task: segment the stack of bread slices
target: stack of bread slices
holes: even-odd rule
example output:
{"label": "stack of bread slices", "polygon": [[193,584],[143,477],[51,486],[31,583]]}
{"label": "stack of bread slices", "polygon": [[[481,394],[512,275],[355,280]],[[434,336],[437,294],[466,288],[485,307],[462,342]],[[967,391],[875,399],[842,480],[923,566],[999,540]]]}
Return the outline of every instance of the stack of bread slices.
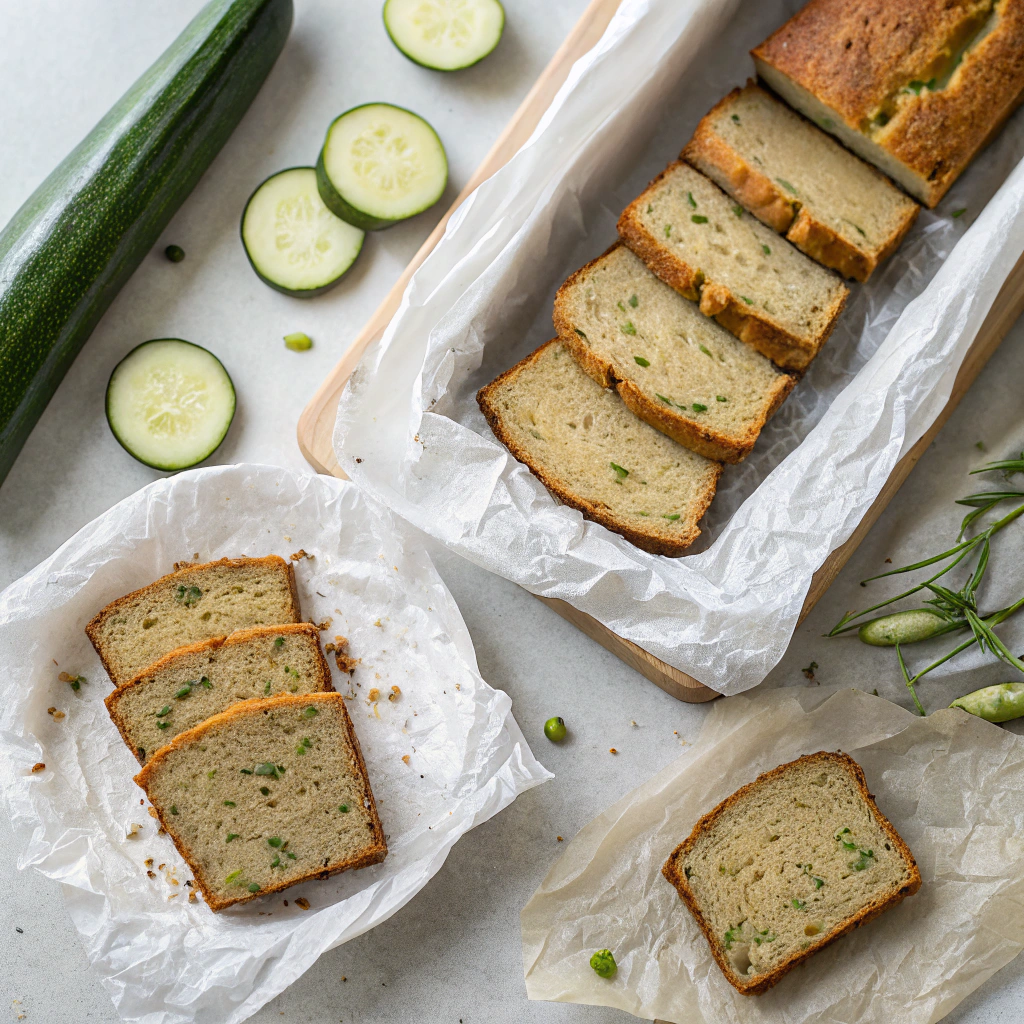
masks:
{"label": "stack of bread slices", "polygon": [[309,880],[382,861],[388,850],[359,746],[342,695],[334,693],[317,626],[302,621],[292,565],[275,556],[183,565],[148,586],[111,602],[85,628],[115,687],[105,700],[111,719],[142,768],[134,779],[145,791],[160,822],[194,873],[195,884],[214,911]]}
{"label": "stack of bread slices", "polygon": [[[478,392],[478,402],[495,435],[557,498],[650,552],[679,556],[694,542],[725,463],[738,463],[750,454],[767,419],[781,405],[828,339],[850,293],[843,277],[864,283],[897,248],[920,212],[918,204],[864,157],[932,207],[1024,95],[1024,64],[1012,56],[1024,42],[1024,3],[1005,4],[985,18],[950,18],[939,0],[924,0],[911,20],[929,44],[920,51],[882,18],[860,17],[865,4],[813,0],[753,53],[758,71],[776,93],[752,81],[727,95],[702,119],[680,155],[621,213],[616,244],[568,278],[556,295],[553,318],[557,336]],[[970,85],[993,60],[988,106],[979,106]],[[959,40],[958,58],[939,67],[949,36]],[[940,119],[945,129],[927,134]]]}

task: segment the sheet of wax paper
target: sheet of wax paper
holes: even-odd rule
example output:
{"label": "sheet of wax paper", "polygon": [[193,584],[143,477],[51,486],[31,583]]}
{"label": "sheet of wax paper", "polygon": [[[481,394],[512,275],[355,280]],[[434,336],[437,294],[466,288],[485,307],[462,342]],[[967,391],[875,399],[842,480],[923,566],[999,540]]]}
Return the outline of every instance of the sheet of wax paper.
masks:
{"label": "sheet of wax paper", "polygon": [[[578,834],[521,913],[524,965],[529,998],[615,1006],[642,1018],[697,1024],[932,1024],[1021,951],[1024,941],[1024,739],[958,710],[943,710],[923,719],[860,690],[787,689],[758,696],[729,698],[714,705],[695,745],[660,773],[609,808]],[[910,846],[924,879],[918,893],[815,955],[762,996],[741,996],[726,982],[691,914],[659,871],[672,850],[689,835],[696,821],[742,784],[777,765],[819,750],[844,750],[861,765],[878,805]],[[598,977],[588,964],[593,951],[605,947],[613,951],[619,970],[610,981]]]}
{"label": "sheet of wax paper", "polygon": [[[123,1020],[150,1024],[237,1024],[296,980],[322,953],[370,929],[403,907],[436,874],[457,838],[550,776],[534,758],[512,715],[508,695],[490,688],[478,674],[472,642],[457,608],[414,532],[366,499],[349,483],[268,467],[243,465],[196,470],[155,482],[108,510],[0,596],[0,794],[20,842],[19,863],[60,881],[81,941]],[[330,625],[323,639],[344,635],[358,664],[350,678],[331,665],[336,690],[352,697],[349,706],[388,841],[389,854],[382,864],[308,883],[218,914],[186,896],[190,873],[166,835],[159,835],[142,790],[131,781],[138,768],[102,704],[111,686],[82,628],[106,603],[171,571],[174,561],[276,553],[286,558],[302,549],[313,557],[294,563],[303,616]],[[370,688],[388,691],[399,686],[399,699],[368,702]],[[87,678],[77,693],[57,677],[61,671]]]}
{"label": "sheet of wax paper", "polygon": [[655,655],[725,694],[758,684],[786,650],[813,573],[859,524],[898,459],[930,425],[946,402],[959,366],[1002,283],[1024,248],[1024,113],[1017,113],[933,212],[924,210],[899,251],[865,286],[853,284],[847,308],[818,359],[763,432],[752,455],[741,466],[727,466],[704,526],[703,549],[676,560],[648,554],[558,502],[494,438],[475,404],[475,390],[552,336],[551,304],[559,283],[611,244],[619,211],[676,155],[708,108],[754,72],[747,52],[801,6],[801,0],[625,0],[599,44],[580,60],[528,144],[459,208],[440,243],[413,277],[398,314],[379,344],[368,350],[341,400],[333,443],[342,468],[360,487],[471,560],[543,596],[564,599]]}

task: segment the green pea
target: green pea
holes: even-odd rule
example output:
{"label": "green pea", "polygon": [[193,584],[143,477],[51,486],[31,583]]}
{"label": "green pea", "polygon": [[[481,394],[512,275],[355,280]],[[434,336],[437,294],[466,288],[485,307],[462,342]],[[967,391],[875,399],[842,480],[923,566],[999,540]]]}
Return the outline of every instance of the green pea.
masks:
{"label": "green pea", "polygon": [[595,972],[602,978],[612,978],[618,969],[613,955],[609,949],[602,949],[595,952],[590,959],[590,965]]}
{"label": "green pea", "polygon": [[313,344],[308,335],[300,332],[296,332],[285,336],[284,337],[285,346],[292,351],[305,351],[311,349]]}
{"label": "green pea", "polygon": [[546,721],[544,728],[544,732],[547,738],[554,742],[560,742],[567,736],[567,730],[564,720],[560,717],[553,717]]}
{"label": "green pea", "polygon": [[882,616],[871,620],[863,624],[857,633],[861,641],[874,646],[893,646],[897,644],[907,644],[925,640],[949,631],[951,624],[939,614],[926,609],[914,609]]}
{"label": "green pea", "polygon": [[959,708],[988,722],[1001,723],[1024,716],[1024,683],[1007,682],[984,687],[959,698],[950,705],[951,708]]}
{"label": "green pea", "polygon": [[165,256],[169,261],[177,263],[183,261],[185,258],[185,252],[180,246],[172,244],[166,247],[164,251]]}

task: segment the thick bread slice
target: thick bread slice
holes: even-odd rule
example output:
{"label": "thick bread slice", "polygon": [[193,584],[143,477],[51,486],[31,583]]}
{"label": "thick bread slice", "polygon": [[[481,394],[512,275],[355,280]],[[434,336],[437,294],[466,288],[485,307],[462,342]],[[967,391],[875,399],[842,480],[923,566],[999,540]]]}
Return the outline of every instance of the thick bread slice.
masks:
{"label": "thick bread slice", "polygon": [[134,778],[148,796],[162,824],[193,871],[207,904],[215,911],[310,880],[381,862],[388,850],[359,746],[342,695],[333,692],[244,701],[183,733],[157,752]]}
{"label": "thick bread slice", "polygon": [[292,566],[276,555],[260,558],[238,558],[185,566],[143,588],[119,598],[100,611],[85,628],[115,687],[124,685],[150,665],[175,648],[257,625],[275,625],[299,621],[301,616]]}
{"label": "thick bread slice", "polygon": [[737,200],[758,219],[780,233],[810,257],[848,277],[865,282],[877,266],[895,251],[917,217],[920,207],[894,186],[886,177],[839,145],[829,136],[753,83],[731,92],[702,119],[682,156]]}
{"label": "thick bread slice", "polygon": [[498,439],[559,499],[650,553],[680,556],[700,534],[698,524],[714,495],[722,466],[689,450],[635,417],[613,391],[604,388],[591,379],[557,340],[549,341],[477,393],[478,403]]}
{"label": "thick bread slice", "polygon": [[304,694],[332,690],[331,675],[320,646],[319,629],[311,623],[298,623],[269,627],[263,626],[204,641],[172,651],[125,685],[114,690],[104,699],[109,713],[127,745],[141,763],[176,736],[239,701],[289,693]]}
{"label": "thick bread slice", "polygon": [[750,453],[764,424],[793,388],[795,379],[734,338],[651,273],[630,250],[619,244],[571,276],[559,289],[554,304],[554,323],[559,336],[581,366],[603,387],[615,387],[625,404],[640,418],[688,448],[708,458],[731,463],[739,462]]}
{"label": "thick bread slice", "polygon": [[978,151],[990,141],[1024,96],[1024,0],[812,0],[752,53],[759,77],[789,103],[884,172],[925,205],[934,207]]}
{"label": "thick bread slice", "polygon": [[783,975],[816,952],[920,889],[921,874],[911,853],[890,822],[878,810],[859,765],[845,754],[820,752],[777,767],[744,786],[698,821],[690,835],[672,854],[662,869],[707,937],[713,955],[729,982],[743,994],[761,994],[779,981]]}
{"label": "thick bread slice", "polygon": [[848,296],[848,289],[835,274],[819,266],[750,215],[701,173],[681,161],[671,164],[624,212],[617,227],[626,244],[663,280],[685,296],[700,303],[700,312],[712,317],[747,344],[784,368],[801,371],[812,361],[831,332]]}

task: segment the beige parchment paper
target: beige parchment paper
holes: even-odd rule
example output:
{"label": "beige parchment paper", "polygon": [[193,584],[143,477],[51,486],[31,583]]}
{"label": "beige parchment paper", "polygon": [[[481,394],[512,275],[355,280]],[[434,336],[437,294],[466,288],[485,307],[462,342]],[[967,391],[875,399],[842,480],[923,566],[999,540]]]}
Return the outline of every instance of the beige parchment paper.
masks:
{"label": "beige parchment paper", "polygon": [[[798,688],[724,699],[713,708],[693,748],[586,826],[573,840],[521,914],[525,977],[529,998],[614,1006],[643,1018],[695,1024],[932,1024],[1014,957],[1024,945],[1024,739],[960,711],[941,710],[924,719],[860,690],[821,691]],[[911,847],[924,878],[920,893],[816,955],[762,997],[741,996],[725,981],[693,919],[659,870],[673,848],[688,835],[699,816],[764,770],[821,749],[846,751],[862,765],[875,800]],[[612,980],[600,979],[588,965],[593,950],[611,948],[619,967]]]}

